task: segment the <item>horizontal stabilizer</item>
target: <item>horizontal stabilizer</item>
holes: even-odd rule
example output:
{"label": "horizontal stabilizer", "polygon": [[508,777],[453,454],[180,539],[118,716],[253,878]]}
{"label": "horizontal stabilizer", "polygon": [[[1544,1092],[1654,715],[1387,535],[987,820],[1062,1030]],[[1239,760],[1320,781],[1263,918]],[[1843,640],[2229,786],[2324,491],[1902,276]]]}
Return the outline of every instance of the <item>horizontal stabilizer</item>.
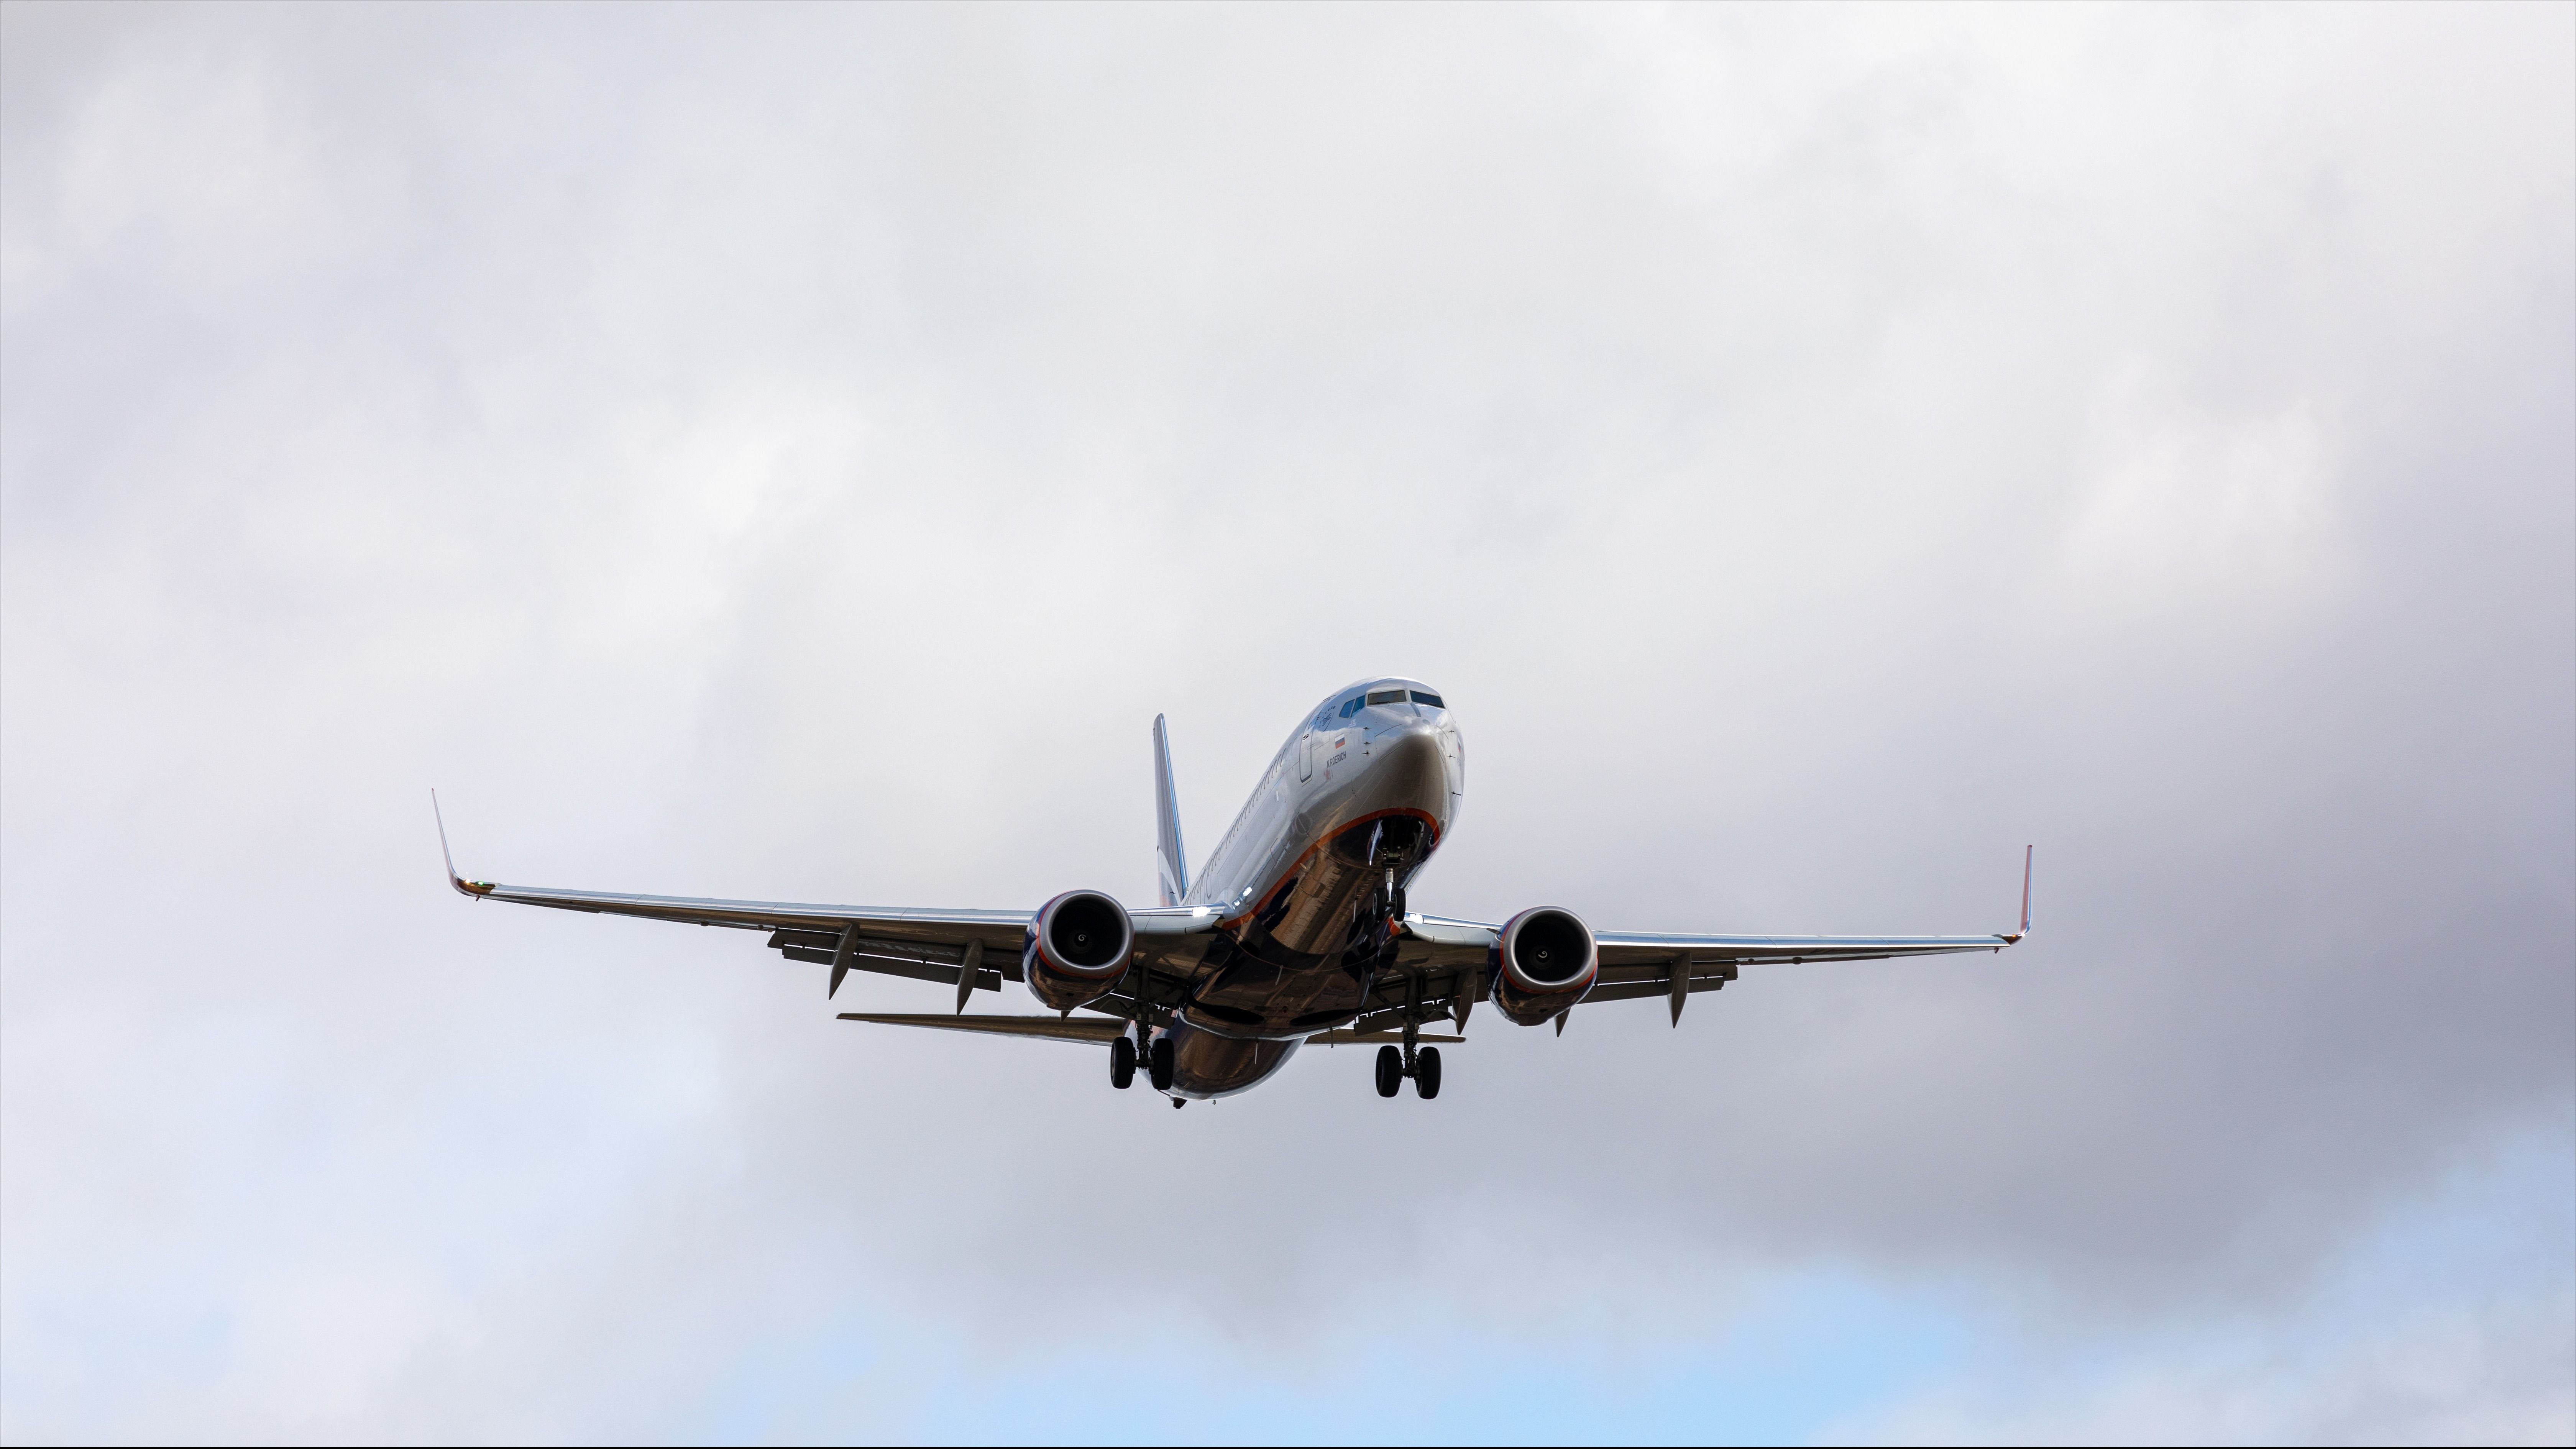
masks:
{"label": "horizontal stabilizer", "polygon": [[837,1019],[874,1023],[1098,1044],[1104,1044],[1126,1033],[1129,1024],[1122,1020],[1096,1017],[1079,1019],[1054,1016],[975,1016],[940,1014],[885,1014],[841,1013]]}
{"label": "horizontal stabilizer", "polygon": [[[1358,1044],[1402,1044],[1404,1037],[1401,1031],[1367,1031],[1335,1030],[1317,1034],[1306,1039],[1310,1044],[1329,1045]],[[1446,1044],[1463,1043],[1464,1037],[1455,1035],[1439,1035],[1424,1033],[1415,1038],[1419,1043]]]}

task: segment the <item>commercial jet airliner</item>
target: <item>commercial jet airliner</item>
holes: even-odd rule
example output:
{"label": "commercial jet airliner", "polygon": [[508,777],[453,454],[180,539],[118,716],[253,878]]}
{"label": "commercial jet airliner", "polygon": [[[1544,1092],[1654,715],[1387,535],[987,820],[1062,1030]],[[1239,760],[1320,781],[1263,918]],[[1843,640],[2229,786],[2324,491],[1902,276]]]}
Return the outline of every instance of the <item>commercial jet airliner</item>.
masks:
{"label": "commercial jet airliner", "polygon": [[[2000,950],[2025,938],[2030,926],[2030,852],[2026,849],[2020,929],[1986,936],[1774,936],[1596,931],[1566,908],[1542,905],[1490,924],[1412,912],[1406,886],[1448,836],[1465,791],[1464,745],[1442,695],[1414,679],[1384,678],[1336,691],[1296,726],[1195,881],[1186,866],[1164,719],[1154,723],[1160,906],[1130,909],[1100,890],[1069,890],[1033,910],[893,909],[600,893],[508,886],[447,875],[455,890],[477,899],[762,931],[786,959],[829,966],[828,1000],[853,969],[955,986],[953,1014],[843,1013],[841,1020],[1051,1039],[1105,1047],[1112,1087],[1128,1088],[1139,1066],[1175,1106],[1242,1093],[1273,1075],[1306,1043],[1376,1044],[1375,1089],[1391,1098],[1409,1079],[1423,1100],[1438,1096],[1442,1069],[1438,1045],[1465,1038],[1422,1031],[1443,1018],[1459,1033],[1480,1001],[1518,1026],[1564,1025],[1576,1006],[1662,997],[1676,1027],[1690,993],[1722,989],[1747,964],[1801,964]],[[1052,1015],[965,1015],[976,990],[997,991],[1020,982]]]}

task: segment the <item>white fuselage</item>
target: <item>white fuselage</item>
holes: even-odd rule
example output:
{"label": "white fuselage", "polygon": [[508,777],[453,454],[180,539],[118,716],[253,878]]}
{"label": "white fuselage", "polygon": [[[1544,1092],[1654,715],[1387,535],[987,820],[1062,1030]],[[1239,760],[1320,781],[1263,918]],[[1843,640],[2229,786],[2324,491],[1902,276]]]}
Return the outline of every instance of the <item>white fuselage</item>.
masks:
{"label": "white fuselage", "polygon": [[1378,971],[1392,963],[1393,913],[1405,885],[1444,840],[1464,796],[1463,742],[1441,696],[1414,680],[1386,679],[1352,686],[1323,701],[1287,738],[1183,903],[1214,908],[1222,917],[1173,1027],[1179,1061],[1174,1091],[1191,1098],[1231,1095],[1270,1075],[1302,1039],[1355,1019]]}

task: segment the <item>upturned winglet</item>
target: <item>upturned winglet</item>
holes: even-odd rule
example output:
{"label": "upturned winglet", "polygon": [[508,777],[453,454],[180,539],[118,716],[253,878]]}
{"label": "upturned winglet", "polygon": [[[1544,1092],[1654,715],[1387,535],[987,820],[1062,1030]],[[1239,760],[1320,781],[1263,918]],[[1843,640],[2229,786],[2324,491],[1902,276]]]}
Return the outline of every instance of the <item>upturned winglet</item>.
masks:
{"label": "upturned winglet", "polygon": [[2004,937],[2007,943],[2017,943],[2028,936],[2031,930],[2032,866],[2035,846],[2026,845],[2025,870],[2019,927],[2016,932]]}
{"label": "upturned winglet", "polygon": [[443,825],[443,815],[438,806],[434,789],[431,789],[433,812],[449,884],[458,892],[471,898],[480,899],[495,888],[494,883],[467,881],[455,871]]}

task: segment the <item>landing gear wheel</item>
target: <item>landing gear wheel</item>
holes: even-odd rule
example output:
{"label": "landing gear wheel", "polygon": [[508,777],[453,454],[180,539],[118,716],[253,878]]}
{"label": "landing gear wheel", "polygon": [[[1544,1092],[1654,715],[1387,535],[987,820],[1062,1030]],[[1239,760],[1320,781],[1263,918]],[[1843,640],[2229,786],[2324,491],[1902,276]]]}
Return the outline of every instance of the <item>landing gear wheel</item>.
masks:
{"label": "landing gear wheel", "polygon": [[1135,1045],[1132,1038],[1122,1036],[1113,1040],[1111,1047],[1110,1079],[1114,1088],[1124,1090],[1130,1088],[1137,1063]]}
{"label": "landing gear wheel", "polygon": [[1417,1052],[1414,1080],[1418,1097],[1424,1100],[1436,1099],[1441,1085],[1441,1057],[1438,1048],[1425,1046]]}
{"label": "landing gear wheel", "polygon": [[1380,1047],[1375,1066],[1375,1081],[1377,1092],[1381,1097],[1392,1098],[1398,1094],[1404,1075],[1402,1057],[1397,1047],[1387,1045]]}
{"label": "landing gear wheel", "polygon": [[1392,893],[1391,914],[1400,922],[1408,913],[1405,891],[1399,887]]}
{"label": "landing gear wheel", "polygon": [[1175,1047],[1170,1037],[1166,1035],[1154,1041],[1149,1052],[1149,1076],[1152,1087],[1159,1092],[1168,1092],[1173,1084],[1175,1069]]}

